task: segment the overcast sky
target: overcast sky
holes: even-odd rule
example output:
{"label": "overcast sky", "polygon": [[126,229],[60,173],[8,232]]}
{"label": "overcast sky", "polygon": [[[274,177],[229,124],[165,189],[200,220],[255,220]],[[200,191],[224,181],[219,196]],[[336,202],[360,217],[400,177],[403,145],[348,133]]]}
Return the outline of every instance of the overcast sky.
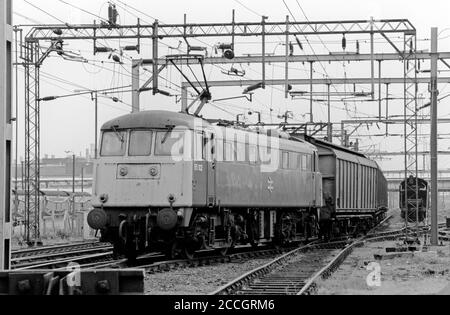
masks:
{"label": "overcast sky", "polygon": [[[284,0],[297,21],[305,21],[305,15],[312,21],[319,20],[375,19],[407,18],[418,28],[419,50],[429,50],[430,27],[440,27],[440,51],[450,51],[450,23],[448,17],[450,10],[450,0],[419,1],[395,0],[298,0]],[[163,23],[182,23],[184,13],[188,15],[188,22],[230,22],[232,9],[236,9],[237,21],[260,21],[260,15],[268,15],[270,21],[284,21],[289,12],[282,0],[221,0],[184,0],[146,1],[132,0],[125,3],[117,1],[121,24],[134,24],[138,15],[144,23],[152,23],[156,17]],[[132,52],[125,53],[122,66],[112,64],[107,55],[92,55],[92,42],[80,41],[65,42],[65,49],[90,61],[89,65],[65,60],[53,55],[47,59],[42,68],[41,96],[69,94],[78,88],[98,89],[130,85],[130,58],[151,58],[150,41],[144,42],[142,56]],[[94,106],[88,97],[74,97],[42,104],[42,154],[65,156],[65,151],[84,152],[94,140]],[[14,0],[15,24],[42,23],[46,24],[65,23],[76,24],[91,22],[107,16],[107,1],[97,0]],[[205,116],[233,119],[236,114],[245,113],[250,109],[263,111],[264,122],[280,122],[277,116],[288,110],[294,111],[296,123],[308,120],[309,106],[307,101],[285,99],[281,87],[269,88],[265,91],[257,91],[253,104],[242,100],[218,103],[210,106],[205,110]],[[389,150],[402,151],[402,138],[363,137],[368,134],[381,134],[385,127],[364,127],[356,133],[361,135],[361,145],[366,150]],[[374,103],[361,102],[344,104],[335,102],[333,106],[333,122],[337,123],[344,119],[360,117],[374,117],[376,113]],[[368,64],[345,64],[331,65],[316,65],[315,76],[348,77],[367,76],[371,73]],[[116,94],[124,103],[115,103],[107,99],[101,99],[100,124],[115,117],[130,112],[131,97],[126,93]],[[145,94],[142,98],[143,110],[164,109],[179,111],[180,105],[172,98]],[[322,37],[326,47],[314,36],[310,40],[317,53],[342,52],[340,36]],[[177,95],[181,78],[174,68],[163,72],[162,87]],[[238,41],[237,55],[251,52],[257,53],[260,46],[256,37]],[[385,76],[402,77],[402,63],[385,63]],[[235,89],[213,89],[214,99],[240,95],[243,88]],[[308,66],[291,65],[291,75],[295,78],[309,78]],[[242,65],[247,78],[259,79],[261,71],[260,66]],[[218,67],[206,67],[206,72],[210,80],[221,80],[226,78]],[[450,144],[447,126],[441,126],[440,133],[444,139],[440,141],[440,150],[448,150]],[[326,121],[326,106],[317,102],[315,106],[316,121]],[[274,37],[268,45],[268,53],[282,54],[284,49],[279,47],[280,40]],[[354,41],[360,40],[363,53],[368,50],[367,38],[349,37],[349,50],[354,51]],[[268,65],[268,77],[284,78],[283,70],[275,65]],[[381,162],[385,169],[402,168],[401,159]],[[439,117],[450,117],[450,108],[447,101],[441,101]],[[167,41],[160,48],[162,56],[175,52],[166,46],[177,46],[177,42]],[[390,47],[377,38],[377,51],[392,52]],[[111,41],[103,44],[116,48],[134,43]],[[22,84],[20,84],[20,100],[19,118],[23,123],[23,111]],[[402,113],[402,102],[397,102],[390,115]],[[420,149],[428,149],[428,138],[423,138],[420,143]],[[427,85],[419,87],[420,92],[428,99]],[[449,92],[448,85],[441,85],[441,96]],[[205,39],[210,46],[216,44],[220,39]],[[450,167],[445,158],[441,160],[441,169]],[[402,126],[391,129],[392,133],[402,133]],[[369,86],[358,86],[358,90],[369,91]],[[19,139],[23,140],[23,126],[21,122]],[[398,89],[390,92],[394,95],[401,95],[402,91]],[[20,141],[20,155],[23,156],[23,141]],[[422,133],[429,133],[429,128],[421,127]],[[296,50],[296,54],[308,53],[309,46],[303,52]],[[146,80],[149,74],[144,71],[142,80]],[[22,68],[18,78],[23,82]],[[84,10],[71,7],[68,3],[78,6]],[[447,76],[449,72],[441,72],[441,76]],[[321,92],[326,87],[317,87]]]}

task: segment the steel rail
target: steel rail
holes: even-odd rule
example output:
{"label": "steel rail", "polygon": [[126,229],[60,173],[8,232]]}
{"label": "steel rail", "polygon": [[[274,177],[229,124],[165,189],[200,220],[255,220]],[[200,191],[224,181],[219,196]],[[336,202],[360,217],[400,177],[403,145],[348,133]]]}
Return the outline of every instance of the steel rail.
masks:
{"label": "steel rail", "polygon": [[40,247],[25,249],[17,250],[12,252],[12,260],[18,260],[18,259],[31,257],[31,258],[43,255],[58,253],[70,252],[71,251],[103,247],[108,246],[112,246],[108,243],[92,242],[86,242],[84,243],[64,244],[44,247]]}
{"label": "steel rail", "polygon": [[32,266],[39,265],[43,263],[48,262],[56,261],[59,259],[63,259],[68,258],[73,259],[77,257],[84,256],[90,254],[98,254],[106,252],[110,253],[112,249],[112,246],[106,246],[102,247],[80,250],[76,250],[69,252],[58,253],[38,256],[26,257],[18,258],[11,261],[12,265],[12,269],[22,268]]}
{"label": "steel rail", "polygon": [[61,259],[38,264],[35,264],[28,266],[14,269],[14,271],[33,270],[42,270],[46,269],[57,270],[61,270],[61,266],[68,265],[72,263],[77,263],[79,264],[96,262],[108,260],[112,260],[113,252],[100,253],[94,254],[76,257]]}

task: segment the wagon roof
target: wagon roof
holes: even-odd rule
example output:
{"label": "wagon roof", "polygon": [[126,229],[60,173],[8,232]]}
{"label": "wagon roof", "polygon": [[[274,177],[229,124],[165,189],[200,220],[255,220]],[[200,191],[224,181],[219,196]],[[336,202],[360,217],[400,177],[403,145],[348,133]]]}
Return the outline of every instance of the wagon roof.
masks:
{"label": "wagon roof", "polygon": [[349,161],[363,165],[375,168],[379,168],[379,165],[374,161],[368,158],[363,154],[356,152],[345,147],[334,144],[329,142],[314,138],[310,137],[306,137],[306,140],[315,145],[319,148],[321,148],[332,154],[337,158],[342,160]]}
{"label": "wagon roof", "polygon": [[114,119],[104,124],[101,130],[110,130],[114,128],[119,129],[132,129],[147,128],[164,129],[169,126],[180,127],[194,128],[197,119],[199,124],[207,125],[208,123],[201,118],[197,118],[193,116],[182,113],[171,112],[167,111],[142,111],[144,112],[135,113],[122,116]]}

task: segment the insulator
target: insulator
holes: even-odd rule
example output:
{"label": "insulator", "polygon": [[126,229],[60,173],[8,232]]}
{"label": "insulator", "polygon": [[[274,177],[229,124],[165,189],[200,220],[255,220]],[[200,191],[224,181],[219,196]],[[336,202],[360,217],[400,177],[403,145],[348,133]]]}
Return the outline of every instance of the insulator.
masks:
{"label": "insulator", "polygon": [[104,53],[111,52],[112,50],[111,48],[107,47],[95,47],[95,52],[98,53]]}
{"label": "insulator", "polygon": [[301,42],[298,38],[297,36],[295,37],[298,45],[301,50],[303,51],[303,46]]}
{"label": "insulator", "polygon": [[44,97],[39,100],[41,101],[52,101],[57,99],[59,97],[54,96],[50,96],[48,97]]}
{"label": "insulator", "polygon": [[120,63],[121,63],[121,59],[120,56],[116,55],[113,55],[112,58],[115,62]]}
{"label": "insulator", "polygon": [[344,33],[342,41],[342,47],[344,51],[346,50],[347,46],[347,41]]}
{"label": "insulator", "polygon": [[60,51],[63,50],[63,42],[61,41],[57,41],[59,42],[55,43],[55,49]]}
{"label": "insulator", "polygon": [[357,54],[361,53],[360,52],[360,45],[359,41],[356,42],[356,46]]}
{"label": "insulator", "polygon": [[189,51],[204,51],[206,50],[205,47],[197,46],[190,46],[189,49]]}
{"label": "insulator", "polygon": [[138,46],[126,46],[122,48],[124,49],[122,50],[127,51],[133,51],[138,49]]}
{"label": "insulator", "polygon": [[111,25],[115,25],[117,24],[117,20],[118,14],[115,4],[109,4],[108,11],[108,20]]}
{"label": "insulator", "polygon": [[295,51],[294,46],[291,41],[289,44],[290,56],[293,56]]}
{"label": "insulator", "polygon": [[158,93],[163,95],[166,96],[171,97],[171,94],[169,92],[162,90],[158,90]]}
{"label": "insulator", "polygon": [[221,50],[233,50],[233,45],[231,44],[221,44],[217,47]]}
{"label": "insulator", "polygon": [[247,94],[255,90],[262,88],[263,84],[262,82],[257,84],[256,84],[245,89],[243,93],[243,94]]}

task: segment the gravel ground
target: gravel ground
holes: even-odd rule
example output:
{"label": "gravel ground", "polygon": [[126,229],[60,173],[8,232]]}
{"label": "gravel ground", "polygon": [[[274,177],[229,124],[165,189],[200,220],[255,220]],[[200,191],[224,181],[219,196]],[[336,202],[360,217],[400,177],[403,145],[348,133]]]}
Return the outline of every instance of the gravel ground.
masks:
{"label": "gravel ground", "polygon": [[[441,252],[437,257],[415,257],[409,260],[401,259],[381,262],[382,272],[382,287],[373,289],[367,286],[366,279],[370,272],[366,270],[366,264],[374,261],[374,254],[384,250],[388,247],[395,245],[391,242],[370,244],[365,248],[357,249],[346,261],[334,276],[327,281],[321,282],[319,294],[327,295],[332,294],[426,294],[439,293],[448,286],[448,294],[450,294],[450,274],[447,269],[450,269],[450,248]],[[147,295],[207,295],[241,275],[272,261],[275,257],[240,261],[227,264],[221,264],[196,268],[188,268],[162,273],[147,275],[145,283],[145,290]],[[401,218],[398,209],[394,217],[389,222],[389,231],[404,228],[404,222]],[[440,214],[440,223],[444,220],[446,215],[450,217],[450,211]]]}
{"label": "gravel ground", "polygon": [[[385,242],[381,243],[371,243],[363,248],[356,249],[347,259],[336,273],[329,279],[319,283],[319,295],[420,295],[441,294],[450,295],[450,247],[449,243],[442,247],[428,249],[430,253],[418,254],[413,257],[379,261],[381,268],[381,287],[369,287],[366,280],[371,272],[367,270],[368,264],[375,262],[374,255],[386,253],[386,247],[395,247],[401,244],[394,242]],[[404,222],[401,218],[399,211],[394,211],[395,217],[390,220],[389,229],[399,229],[404,227]],[[444,222],[446,216],[450,217],[450,210],[441,210],[439,214],[439,222]]]}
{"label": "gravel ground", "polygon": [[206,295],[213,292],[238,277],[254,269],[262,266],[272,261],[275,257],[255,259],[247,261],[238,261],[231,263],[195,268],[188,268],[162,273],[147,275],[145,283],[145,291],[147,295]]}
{"label": "gravel ground", "polygon": [[365,248],[356,249],[354,252],[331,278],[325,281],[319,282],[319,295],[413,295],[450,294],[450,245],[437,248],[431,248],[428,253],[420,253],[411,257],[395,258],[397,259],[379,261],[381,268],[381,287],[369,287],[366,280],[371,272],[367,270],[367,265],[375,261],[374,254],[378,254],[385,253],[386,247],[394,247],[398,244],[394,242],[368,244]]}

